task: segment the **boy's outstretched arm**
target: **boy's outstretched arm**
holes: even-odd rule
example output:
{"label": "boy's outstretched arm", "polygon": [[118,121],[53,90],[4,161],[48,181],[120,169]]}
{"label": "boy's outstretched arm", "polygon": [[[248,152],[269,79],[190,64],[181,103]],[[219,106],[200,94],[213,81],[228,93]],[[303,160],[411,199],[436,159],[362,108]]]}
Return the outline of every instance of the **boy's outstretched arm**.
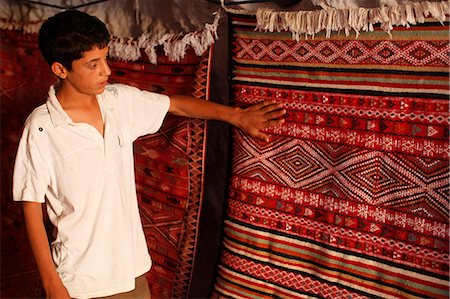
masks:
{"label": "boy's outstretched arm", "polygon": [[57,272],[51,256],[47,235],[45,228],[43,219],[42,204],[34,202],[22,202],[26,229],[32,252],[35,259],[44,288],[46,292],[46,298],[65,299],[70,299],[70,296],[67,290],[64,286]]}
{"label": "boy's outstretched arm", "polygon": [[269,141],[268,136],[260,131],[265,128],[279,125],[284,122],[283,116],[286,112],[279,103],[272,101],[262,102],[246,108],[232,107],[211,102],[197,99],[191,96],[179,95],[171,95],[169,112],[177,115],[205,119],[212,119],[227,122],[241,129],[253,137],[265,141]]}

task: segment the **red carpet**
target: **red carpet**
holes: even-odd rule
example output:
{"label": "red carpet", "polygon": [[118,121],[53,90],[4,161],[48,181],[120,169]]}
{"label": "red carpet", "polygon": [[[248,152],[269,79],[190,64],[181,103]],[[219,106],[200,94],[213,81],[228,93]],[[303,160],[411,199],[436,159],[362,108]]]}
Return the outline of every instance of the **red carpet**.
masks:
{"label": "red carpet", "polygon": [[288,111],[287,121],[282,126],[266,130],[270,135],[270,143],[259,143],[238,131],[234,135],[233,165],[224,238],[214,297],[259,298],[449,298],[449,281],[448,255],[449,249],[449,99],[449,57],[448,26],[430,22],[410,28],[394,28],[392,39],[383,31],[363,33],[356,39],[337,34],[328,39],[321,35],[309,40],[292,41],[290,33],[263,33],[254,31],[254,20],[236,16],[233,20],[233,67],[232,88],[237,105],[243,105],[273,99],[280,101]]}
{"label": "red carpet", "polygon": [[[153,298],[170,298],[186,296],[189,289],[191,273],[194,261],[197,231],[203,187],[203,169],[205,122],[170,116],[158,134],[138,140],[135,146],[136,169],[139,200],[144,227],[154,264],[148,278]],[[1,214],[2,228],[1,243],[1,298],[36,298],[42,294],[39,277],[29,250],[21,214],[20,205],[12,202],[11,195],[11,180],[13,161],[25,118],[34,108],[45,101],[49,85],[54,81],[45,62],[41,57],[37,48],[36,35],[23,35],[16,32],[2,31],[1,50],[1,97],[2,101],[1,118],[2,173]],[[208,50],[202,58],[197,57],[193,51],[189,51],[184,59],[178,63],[169,62],[166,56],[159,52],[158,65],[153,65],[145,61],[132,62],[111,61],[111,82],[122,82],[148,90],[168,94],[192,94],[201,99],[208,99],[210,54]]]}

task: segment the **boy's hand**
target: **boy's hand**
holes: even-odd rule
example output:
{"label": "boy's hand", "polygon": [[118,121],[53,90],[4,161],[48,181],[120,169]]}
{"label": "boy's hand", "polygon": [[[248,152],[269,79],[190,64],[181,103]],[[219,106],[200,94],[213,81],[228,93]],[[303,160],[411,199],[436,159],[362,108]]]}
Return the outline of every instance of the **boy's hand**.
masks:
{"label": "boy's hand", "polygon": [[48,241],[48,237],[44,225],[42,209],[42,204],[37,202],[30,202],[24,201],[22,204],[26,229],[32,252],[34,257],[40,274],[42,283],[48,299],[70,299],[70,296],[67,290],[63,284],[56,270],[51,254]]}
{"label": "boy's hand", "polygon": [[269,137],[260,130],[274,126],[281,125],[285,121],[282,117],[286,114],[286,110],[282,108],[282,104],[275,101],[266,101],[251,106],[245,109],[237,108],[238,109],[231,123],[243,130],[251,136],[257,139],[267,142],[269,141]]}
{"label": "boy's hand", "polygon": [[215,103],[210,101],[202,101],[191,96],[181,95],[170,95],[170,103],[169,112],[181,116],[205,119],[213,119],[227,122],[243,130],[251,136],[260,140],[268,142],[269,137],[260,130],[270,127],[279,125],[284,122],[283,116],[287,111],[282,108],[282,104],[275,101],[267,101],[256,104],[246,108],[233,107]]}
{"label": "boy's hand", "polygon": [[69,299],[71,298],[67,290],[63,284],[61,283],[59,283],[46,290],[46,298],[49,299]]}

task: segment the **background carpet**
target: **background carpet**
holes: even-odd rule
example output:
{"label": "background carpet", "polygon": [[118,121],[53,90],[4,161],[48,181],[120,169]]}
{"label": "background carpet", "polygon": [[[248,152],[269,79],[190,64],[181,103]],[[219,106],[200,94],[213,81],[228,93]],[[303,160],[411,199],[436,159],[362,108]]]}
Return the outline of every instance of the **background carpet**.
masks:
{"label": "background carpet", "polygon": [[213,297],[261,298],[449,298],[449,224],[449,57],[448,22],[444,26],[431,20],[408,29],[396,27],[391,38],[383,31],[362,34],[356,39],[337,34],[328,39],[321,35],[297,42],[291,40],[291,33],[265,33],[254,31],[255,19],[235,15],[232,20],[232,93],[237,104],[243,106],[265,100],[280,100],[288,111],[287,121],[282,126],[266,130],[270,135],[270,143],[259,143],[238,131],[234,131],[233,165],[229,191],[222,252]]}
{"label": "background carpet", "polygon": [[[157,134],[139,139],[135,145],[136,175],[139,200],[142,218],[150,252],[154,262],[153,267],[147,278],[154,298],[184,298],[189,290],[196,252],[198,224],[203,194],[203,172],[206,125],[204,121],[169,116],[161,130]],[[37,47],[35,35],[24,35],[14,31],[2,31],[1,50],[1,146],[2,150],[1,231],[1,298],[36,298],[42,294],[39,277],[27,243],[21,212],[20,205],[12,202],[11,195],[11,180],[13,163],[24,120],[35,107],[45,102],[49,85],[54,81],[45,62],[41,57]],[[209,95],[209,67],[211,50],[199,58],[190,50],[182,61],[176,63],[170,62],[160,51],[157,65],[151,64],[144,59],[134,63],[117,61],[110,61],[112,72],[110,82],[122,82],[148,90],[168,94],[193,94],[198,98],[207,99]]]}
{"label": "background carpet", "polygon": [[[197,233],[199,222],[201,204],[203,199],[204,159],[206,123],[202,120],[185,118],[169,115],[158,133],[141,138],[135,143],[136,179],[141,214],[148,245],[153,261],[152,269],[148,276],[152,294],[157,298],[185,298],[189,290],[196,249]],[[110,81],[122,82],[139,88],[167,94],[192,94],[196,97],[204,100],[209,97],[209,67],[212,48],[199,58],[191,50],[180,63],[169,62],[167,57],[160,55],[157,65],[151,65],[147,63],[111,62],[114,71]]]}

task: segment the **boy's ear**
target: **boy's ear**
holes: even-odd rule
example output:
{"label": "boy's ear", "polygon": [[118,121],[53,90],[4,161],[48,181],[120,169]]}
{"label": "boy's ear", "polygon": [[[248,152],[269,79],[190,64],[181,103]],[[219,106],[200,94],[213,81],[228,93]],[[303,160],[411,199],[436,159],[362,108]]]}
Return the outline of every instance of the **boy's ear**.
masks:
{"label": "boy's ear", "polygon": [[62,64],[58,62],[54,62],[51,66],[51,69],[54,74],[61,79],[65,79],[67,76],[68,71],[67,70]]}

